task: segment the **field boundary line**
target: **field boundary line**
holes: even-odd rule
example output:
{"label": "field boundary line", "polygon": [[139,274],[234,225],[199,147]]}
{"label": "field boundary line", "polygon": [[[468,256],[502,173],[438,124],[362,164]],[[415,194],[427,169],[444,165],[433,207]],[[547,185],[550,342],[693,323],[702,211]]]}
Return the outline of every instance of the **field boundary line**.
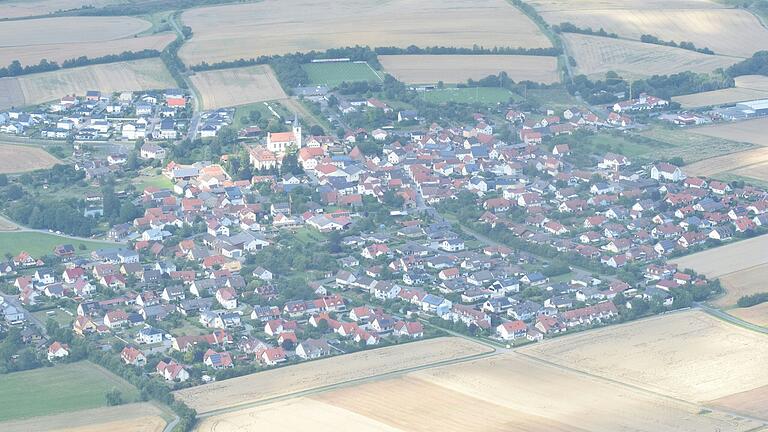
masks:
{"label": "field boundary line", "polygon": [[379,75],[378,71],[377,71],[367,62],[365,62],[365,63],[372,72],[376,75],[378,79],[382,82],[384,81],[384,79],[383,77]]}
{"label": "field boundary line", "polygon": [[501,352],[491,347],[485,346],[493,350],[485,352],[457,358],[453,359],[443,360],[423,365],[410,367],[365,377],[342,381],[313,388],[284,394],[222,408],[198,413],[197,419],[205,418],[269,404],[299,397],[301,397],[347,387],[368,382],[372,382],[403,375],[408,373],[471,361],[494,356],[501,354]]}

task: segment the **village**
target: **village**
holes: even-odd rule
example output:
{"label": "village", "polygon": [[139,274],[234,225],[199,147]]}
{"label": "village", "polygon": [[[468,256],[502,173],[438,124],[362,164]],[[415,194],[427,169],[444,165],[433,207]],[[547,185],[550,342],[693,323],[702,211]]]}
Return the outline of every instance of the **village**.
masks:
{"label": "village", "polygon": [[[71,333],[114,350],[123,362],[168,381],[198,384],[282,365],[441,335],[447,331],[501,346],[518,346],[562,334],[690,305],[720,291],[719,285],[667,261],[671,258],[762,232],[768,222],[766,190],[691,176],[668,161],[642,165],[619,153],[583,154],[578,145],[553,141],[583,130],[634,128],[633,112],[663,112],[669,102],[648,96],[614,105],[604,118],[585,108],[546,110],[537,115],[514,109],[504,109],[501,122],[481,113],[474,114],[474,123],[451,127],[423,123],[415,111],[396,111],[376,98],[341,100],[329,107],[327,92],[311,95],[336,120],[356,111],[380,111],[380,124],[333,135],[309,135],[297,116],[283,123],[281,132],[265,132],[258,126],[243,126],[231,151],[215,160],[183,164],[168,158],[167,145],[185,134],[210,141],[233,126],[233,110],[223,109],[190,116],[188,95],[168,89],[158,93],[102,95],[94,90],[81,97],[65,96],[44,114],[9,112],[4,133],[38,132],[42,137],[83,141],[106,138],[139,142],[139,159],[159,166],[170,187],[147,186],[135,194],[140,216],[109,228],[105,234],[115,245],[83,254],[67,242],[41,257],[24,252],[3,262],[0,273],[5,278],[4,325],[24,328],[24,342],[44,351],[48,361],[63,361],[71,354],[68,343],[44,338],[45,327],[29,311],[69,315]],[[110,153],[102,160],[77,155],[75,169],[85,171],[85,181],[97,185],[117,170],[126,170],[127,154]],[[497,136],[501,129],[516,131],[504,141]],[[373,144],[382,150],[362,152]]]}

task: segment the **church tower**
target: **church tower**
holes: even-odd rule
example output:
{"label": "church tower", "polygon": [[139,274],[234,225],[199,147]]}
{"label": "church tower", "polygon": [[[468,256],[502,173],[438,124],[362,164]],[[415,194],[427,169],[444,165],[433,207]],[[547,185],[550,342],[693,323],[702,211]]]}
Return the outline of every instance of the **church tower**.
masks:
{"label": "church tower", "polygon": [[296,144],[297,149],[301,149],[302,147],[302,141],[301,126],[299,122],[297,113],[294,113],[294,118],[292,126],[292,130],[294,135],[294,137]]}

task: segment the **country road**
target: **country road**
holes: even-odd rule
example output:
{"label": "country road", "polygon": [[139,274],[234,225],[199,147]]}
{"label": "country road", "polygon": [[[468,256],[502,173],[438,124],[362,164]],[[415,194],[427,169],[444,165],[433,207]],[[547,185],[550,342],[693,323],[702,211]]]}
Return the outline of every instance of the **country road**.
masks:
{"label": "country road", "polygon": [[705,312],[717,318],[737,326],[753,331],[765,334],[768,334],[768,328],[750,323],[716,308],[714,308],[703,303],[694,303],[695,306]]}
{"label": "country road", "polygon": [[0,215],[0,222],[6,223],[17,227],[16,229],[4,231],[0,231],[0,235],[3,233],[38,233],[50,235],[74,241],[84,241],[98,243],[102,243],[106,245],[127,245],[127,242],[123,241],[124,242],[101,239],[79,237],[65,234],[59,234],[42,229],[34,229],[23,226],[13,221],[2,215]]}

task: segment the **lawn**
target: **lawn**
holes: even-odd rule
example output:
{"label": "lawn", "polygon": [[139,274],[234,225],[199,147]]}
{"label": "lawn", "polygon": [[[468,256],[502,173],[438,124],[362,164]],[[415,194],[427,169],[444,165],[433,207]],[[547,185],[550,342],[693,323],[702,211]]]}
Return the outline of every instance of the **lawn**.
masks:
{"label": "lawn", "polygon": [[135,185],[138,190],[143,190],[147,187],[156,187],[162,189],[172,189],[174,185],[172,181],[165,176],[161,174],[157,174],[151,171],[143,171],[139,177],[135,178]]}
{"label": "lawn", "polygon": [[381,76],[376,72],[366,63],[338,62],[331,63],[310,63],[301,65],[309,77],[311,84],[318,85],[324,84],[330,87],[334,87],[344,82],[369,81],[382,81]]}
{"label": "lawn", "polygon": [[439,104],[451,102],[488,104],[505,103],[515,96],[508,90],[503,88],[489,87],[475,87],[473,88],[447,88],[429,91],[422,94],[423,99],[428,102]]}
{"label": "lawn", "polygon": [[[30,253],[34,257],[39,257],[43,255],[52,255],[54,247],[63,244],[72,244],[75,248],[77,253],[85,253],[94,250],[111,247],[109,243],[103,242],[76,240],[63,237],[53,234],[34,232],[2,232],[0,235],[0,257],[7,254],[16,255],[23,251]],[[85,246],[85,250],[80,249],[81,244]]]}
{"label": "lawn", "polygon": [[74,315],[71,315],[61,309],[55,308],[56,309],[42,310],[35,312],[31,314],[44,323],[51,319],[58,323],[62,328],[67,328],[71,327],[75,319]]}
{"label": "lawn", "polygon": [[105,394],[113,389],[121,391],[124,402],[135,402],[138,397],[138,390],[127,382],[94,364],[87,361],[8,374],[0,376],[0,422],[4,421],[76,411],[106,406]]}
{"label": "lawn", "polygon": [[[257,102],[255,103],[239,106],[235,108],[235,113],[233,122],[233,126],[238,127],[244,127],[252,124],[252,122],[248,119],[251,112],[256,111],[260,112],[263,119],[269,119],[275,116],[267,107],[264,102]],[[273,108],[277,111],[276,107]]]}

